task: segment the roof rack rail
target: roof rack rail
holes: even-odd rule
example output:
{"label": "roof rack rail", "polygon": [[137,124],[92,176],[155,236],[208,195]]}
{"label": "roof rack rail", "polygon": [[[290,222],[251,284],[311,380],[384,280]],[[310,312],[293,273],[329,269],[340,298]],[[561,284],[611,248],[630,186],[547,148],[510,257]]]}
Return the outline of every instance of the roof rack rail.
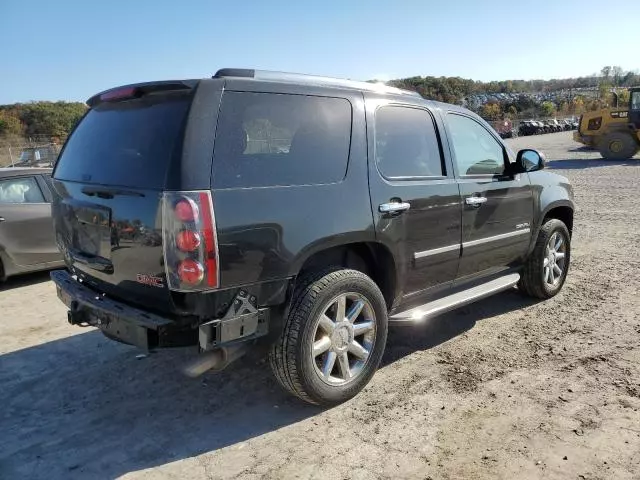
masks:
{"label": "roof rack rail", "polygon": [[288,83],[299,83],[322,86],[337,87],[370,91],[382,93],[389,93],[422,97],[419,93],[412,91],[389,86],[381,83],[373,83],[336,78],[304,74],[251,69],[231,68],[222,68],[211,78],[224,78],[228,77],[245,78],[253,78],[251,79]]}

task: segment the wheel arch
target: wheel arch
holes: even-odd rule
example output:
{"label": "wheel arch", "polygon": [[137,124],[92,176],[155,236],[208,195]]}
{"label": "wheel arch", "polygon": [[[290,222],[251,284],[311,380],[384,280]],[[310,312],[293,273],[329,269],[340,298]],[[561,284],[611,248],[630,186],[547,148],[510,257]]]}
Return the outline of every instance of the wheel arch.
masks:
{"label": "wheel arch", "polygon": [[532,253],[535,247],[538,236],[542,227],[547,220],[553,218],[560,220],[567,226],[571,237],[573,234],[575,206],[571,196],[567,190],[561,189],[566,196],[558,198],[557,189],[553,188],[554,192],[549,192],[549,194],[553,193],[555,200],[544,203],[545,196],[541,196],[541,210],[536,222],[533,226],[530,245],[528,252],[528,256]]}
{"label": "wheel arch", "polygon": [[574,211],[573,206],[568,204],[563,203],[559,203],[556,205],[554,205],[547,209],[543,215],[541,225],[543,225],[547,220],[552,219],[557,219],[563,222],[567,227],[571,236],[573,232],[574,216]]}
{"label": "wheel arch", "polygon": [[378,242],[372,241],[353,241],[336,245],[329,242],[315,248],[299,259],[294,276],[297,277],[310,271],[330,267],[343,267],[359,271],[371,277],[381,290],[388,308],[390,309],[394,302],[397,295],[398,284],[397,273],[397,267],[392,253],[388,247]]}

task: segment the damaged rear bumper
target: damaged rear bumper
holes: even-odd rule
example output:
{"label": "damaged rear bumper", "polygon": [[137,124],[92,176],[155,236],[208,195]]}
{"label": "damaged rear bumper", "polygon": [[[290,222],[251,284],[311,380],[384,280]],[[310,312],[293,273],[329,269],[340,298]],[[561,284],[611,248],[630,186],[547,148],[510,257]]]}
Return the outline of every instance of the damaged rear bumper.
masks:
{"label": "damaged rear bumper", "polygon": [[100,329],[104,335],[112,339],[135,346],[146,352],[159,347],[198,345],[201,351],[206,351],[225,348],[263,336],[268,333],[268,309],[258,309],[256,305],[257,299],[240,289],[231,306],[223,318],[212,320],[195,327],[179,326],[175,321],[112,299],[80,283],[66,270],[55,270],[50,275],[56,287],[58,297],[68,308],[68,320],[71,325],[92,326]]}

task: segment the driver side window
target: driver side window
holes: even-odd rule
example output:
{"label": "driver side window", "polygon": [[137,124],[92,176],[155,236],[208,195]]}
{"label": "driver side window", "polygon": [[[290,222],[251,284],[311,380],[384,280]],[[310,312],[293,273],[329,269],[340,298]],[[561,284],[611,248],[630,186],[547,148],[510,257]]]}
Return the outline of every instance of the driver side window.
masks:
{"label": "driver side window", "polygon": [[637,91],[632,93],[631,105],[631,109],[634,110],[640,110],[640,91]]}
{"label": "driver side window", "polygon": [[449,112],[447,116],[451,143],[453,148],[458,175],[462,176],[473,175],[504,175],[505,168],[504,151],[502,145],[479,123],[468,117]]}

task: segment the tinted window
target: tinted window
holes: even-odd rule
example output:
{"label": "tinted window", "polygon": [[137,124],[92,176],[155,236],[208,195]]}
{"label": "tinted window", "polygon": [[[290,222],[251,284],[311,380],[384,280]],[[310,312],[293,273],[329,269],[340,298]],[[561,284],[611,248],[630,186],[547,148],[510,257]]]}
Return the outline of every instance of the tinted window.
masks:
{"label": "tinted window", "polygon": [[640,91],[638,91],[632,93],[631,104],[631,109],[634,110],[640,110]]}
{"label": "tinted window", "polygon": [[504,159],[504,151],[501,144],[481,125],[473,119],[464,116],[453,114],[447,115],[451,142],[455,156],[455,160],[459,175],[495,175],[504,173],[505,166]]}
{"label": "tinted window", "polygon": [[215,188],[278,186],[333,183],[344,179],[347,166],[351,134],[351,104],[344,99],[293,95],[228,92],[224,94],[217,130],[214,150],[213,183]]}
{"label": "tinted window", "polygon": [[140,99],[114,103],[99,104],[84,117],[69,139],[57,164],[55,178],[65,180],[143,188],[164,188],[166,173],[173,158],[179,159],[185,120],[189,106],[189,97],[183,94],[165,94],[147,95]]}
{"label": "tinted window", "polygon": [[20,178],[15,178],[0,180],[0,203],[4,204],[13,203],[44,203],[45,200],[41,191],[34,177],[24,177]]}
{"label": "tinted window", "polygon": [[427,111],[413,108],[394,106],[387,106],[377,110],[375,120],[376,159],[379,169],[383,176],[391,178],[435,176],[443,176],[445,173],[443,168],[439,145],[432,116]]}

